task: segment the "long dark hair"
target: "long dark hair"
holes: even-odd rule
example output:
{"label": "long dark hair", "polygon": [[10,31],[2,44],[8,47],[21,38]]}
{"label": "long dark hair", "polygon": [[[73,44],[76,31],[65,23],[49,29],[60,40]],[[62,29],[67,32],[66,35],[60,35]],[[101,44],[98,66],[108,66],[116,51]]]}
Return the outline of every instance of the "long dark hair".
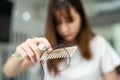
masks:
{"label": "long dark hair", "polygon": [[[57,22],[58,20],[55,15],[56,13],[54,12],[58,11],[61,12],[61,10],[65,10],[68,15],[67,14],[67,18],[71,21],[72,21],[72,17],[70,11],[70,6],[71,6],[77,11],[80,16],[82,21],[80,27],[81,25],[81,28],[76,38],[76,42],[80,50],[80,52],[83,58],[88,59],[86,60],[90,60],[92,57],[92,55],[89,44],[90,44],[90,42],[94,36],[94,35],[89,25],[85,14],[83,8],[82,4],[80,0],[49,0],[48,13],[47,17],[46,30],[46,37],[49,41],[51,44],[58,43],[59,40],[63,40],[58,33],[56,29]],[[59,73],[58,66],[58,65],[60,61],[61,60],[55,59],[56,61],[56,63],[53,63],[52,60],[49,60],[47,61],[48,69],[51,74],[52,71],[55,75]]]}

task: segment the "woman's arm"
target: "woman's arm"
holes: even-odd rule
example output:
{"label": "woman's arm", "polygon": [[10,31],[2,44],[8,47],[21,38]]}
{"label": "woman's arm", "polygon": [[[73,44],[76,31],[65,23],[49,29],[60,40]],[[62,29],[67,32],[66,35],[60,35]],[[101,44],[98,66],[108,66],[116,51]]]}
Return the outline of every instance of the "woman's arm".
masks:
{"label": "woman's arm", "polygon": [[116,70],[113,71],[104,75],[104,80],[120,80],[118,79],[118,75],[116,71]]}
{"label": "woman's arm", "polygon": [[30,61],[26,59],[25,59],[22,61],[15,60],[15,58],[11,57],[10,57],[5,64],[3,70],[4,74],[8,77],[15,77],[16,76],[28,68],[34,64]]}
{"label": "woman's arm", "polygon": [[24,60],[20,61],[16,59],[16,61],[14,57],[10,57],[7,61],[4,66],[4,69],[3,70],[6,76],[9,77],[14,77],[22,72],[28,68],[36,63],[38,58],[40,58],[42,54],[42,51],[39,49],[38,44],[42,43],[43,44],[44,44],[48,51],[52,51],[52,48],[50,44],[46,38],[32,38],[34,39],[29,39],[24,42],[21,44],[16,48],[16,52],[24,58]]}

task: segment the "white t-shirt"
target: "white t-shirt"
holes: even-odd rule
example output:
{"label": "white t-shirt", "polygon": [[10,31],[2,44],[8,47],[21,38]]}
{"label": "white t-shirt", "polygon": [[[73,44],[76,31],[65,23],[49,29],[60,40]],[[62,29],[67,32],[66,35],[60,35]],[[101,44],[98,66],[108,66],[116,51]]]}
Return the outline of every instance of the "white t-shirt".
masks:
{"label": "white t-shirt", "polygon": [[120,59],[118,55],[117,54],[106,40],[102,37],[98,35],[97,36],[96,35],[92,41],[91,41],[90,45],[93,57],[92,59],[88,61],[81,57],[81,55],[79,49],[77,49],[75,53],[72,55],[70,65],[67,69],[61,72],[60,75],[55,77],[49,74],[49,72],[48,72],[46,64],[44,64],[44,72],[45,70],[44,80],[103,80],[102,77],[102,75],[110,72],[114,70],[115,70],[115,69],[119,64],[120,66]]}

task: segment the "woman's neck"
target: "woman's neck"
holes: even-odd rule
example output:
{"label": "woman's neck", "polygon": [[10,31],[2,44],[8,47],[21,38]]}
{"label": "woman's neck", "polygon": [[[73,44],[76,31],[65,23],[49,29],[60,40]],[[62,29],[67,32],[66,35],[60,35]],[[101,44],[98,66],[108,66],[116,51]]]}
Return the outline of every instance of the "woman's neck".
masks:
{"label": "woman's neck", "polygon": [[65,45],[66,47],[71,46],[72,46],[76,45],[75,41],[65,41]]}

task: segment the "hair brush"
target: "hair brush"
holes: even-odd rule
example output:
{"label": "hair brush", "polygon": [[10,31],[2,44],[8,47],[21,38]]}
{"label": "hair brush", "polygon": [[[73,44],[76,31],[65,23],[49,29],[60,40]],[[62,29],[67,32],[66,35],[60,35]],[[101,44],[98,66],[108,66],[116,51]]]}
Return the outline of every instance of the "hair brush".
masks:
{"label": "hair brush", "polygon": [[[49,53],[47,50],[47,47],[46,49],[44,44],[39,44],[39,49],[43,51],[41,58],[38,60],[37,58],[38,61],[43,60],[53,59],[66,58],[71,57],[74,52],[76,51],[77,47],[78,46],[66,47],[55,49]],[[12,53],[12,57],[13,57],[18,60],[24,60],[24,59],[21,55],[16,52],[13,54]]]}

